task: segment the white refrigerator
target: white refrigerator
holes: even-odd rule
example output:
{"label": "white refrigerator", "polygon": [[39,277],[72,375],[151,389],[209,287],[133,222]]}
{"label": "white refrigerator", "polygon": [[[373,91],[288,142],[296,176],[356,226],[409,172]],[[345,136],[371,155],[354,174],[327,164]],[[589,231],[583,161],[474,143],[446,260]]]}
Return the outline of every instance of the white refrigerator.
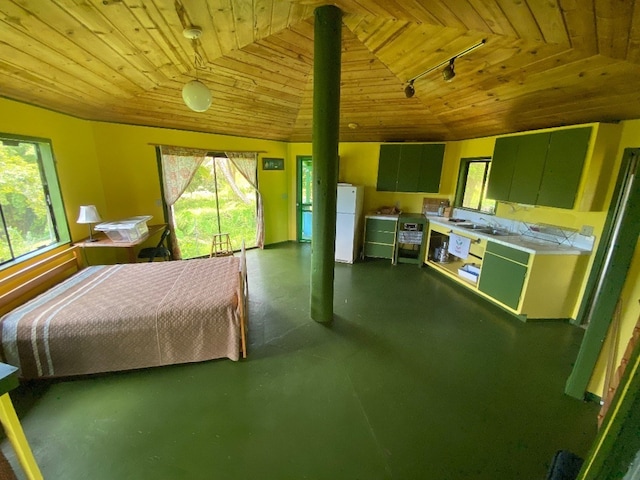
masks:
{"label": "white refrigerator", "polygon": [[335,261],[349,263],[353,263],[359,254],[361,246],[363,197],[364,187],[347,184],[338,184],[337,189],[337,207],[336,230],[335,253]]}

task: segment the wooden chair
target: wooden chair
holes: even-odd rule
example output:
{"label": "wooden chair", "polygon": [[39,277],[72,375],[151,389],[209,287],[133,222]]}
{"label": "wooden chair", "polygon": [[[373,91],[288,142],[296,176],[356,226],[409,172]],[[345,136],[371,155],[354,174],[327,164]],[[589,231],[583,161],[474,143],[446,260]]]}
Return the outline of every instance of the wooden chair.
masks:
{"label": "wooden chair", "polygon": [[227,233],[223,233],[219,234],[214,234],[211,247],[210,257],[234,256],[234,252],[231,244],[229,234]]}

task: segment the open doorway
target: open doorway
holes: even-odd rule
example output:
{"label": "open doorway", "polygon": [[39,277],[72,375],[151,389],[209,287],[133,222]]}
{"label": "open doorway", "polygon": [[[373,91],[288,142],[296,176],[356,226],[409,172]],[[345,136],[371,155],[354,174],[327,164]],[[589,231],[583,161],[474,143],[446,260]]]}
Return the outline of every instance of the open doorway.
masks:
{"label": "open doorway", "polygon": [[176,226],[175,232],[183,259],[209,256],[213,235],[219,233],[229,233],[233,249],[238,250],[243,240],[247,248],[256,247],[257,217],[257,192],[226,156],[207,155],[196,171],[191,181],[184,192],[172,207]]}

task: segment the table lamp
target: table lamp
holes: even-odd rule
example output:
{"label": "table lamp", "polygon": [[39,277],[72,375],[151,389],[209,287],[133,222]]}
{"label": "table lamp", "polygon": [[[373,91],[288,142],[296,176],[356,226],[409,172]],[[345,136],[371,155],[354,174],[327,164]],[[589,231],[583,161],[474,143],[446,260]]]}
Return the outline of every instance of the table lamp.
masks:
{"label": "table lamp", "polygon": [[78,215],[77,223],[82,224],[89,224],[89,237],[87,241],[93,242],[98,240],[92,236],[92,229],[91,224],[102,221],[95,206],[93,205],[87,205],[85,206],[80,206],[79,217]]}

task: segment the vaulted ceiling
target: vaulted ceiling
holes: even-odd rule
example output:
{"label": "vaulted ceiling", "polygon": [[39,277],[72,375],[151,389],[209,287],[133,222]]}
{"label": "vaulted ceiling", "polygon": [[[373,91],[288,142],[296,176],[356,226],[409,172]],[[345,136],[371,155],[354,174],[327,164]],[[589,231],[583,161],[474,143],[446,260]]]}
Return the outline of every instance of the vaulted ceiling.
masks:
{"label": "vaulted ceiling", "polygon": [[[288,141],[311,141],[313,86],[313,12],[316,7],[331,3],[343,11],[340,141],[434,141],[462,139],[569,124],[640,118],[640,0],[340,0],[333,2],[309,0],[1,0],[0,5],[0,95],[86,119]],[[182,85],[196,77],[206,84],[214,95],[211,108],[202,114],[188,110],[181,98]],[[450,82],[444,82],[439,68],[415,80],[415,96],[407,98],[403,92],[408,80],[451,58],[485,38],[486,44],[455,60],[456,77]],[[195,43],[182,36],[183,29],[196,24],[204,33]]]}

